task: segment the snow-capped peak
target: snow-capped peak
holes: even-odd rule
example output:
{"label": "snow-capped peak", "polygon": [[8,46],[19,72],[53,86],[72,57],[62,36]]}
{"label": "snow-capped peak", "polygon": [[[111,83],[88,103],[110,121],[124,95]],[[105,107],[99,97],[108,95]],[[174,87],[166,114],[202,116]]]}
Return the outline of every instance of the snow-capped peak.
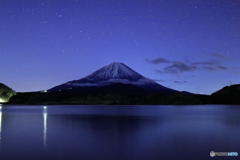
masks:
{"label": "snow-capped peak", "polygon": [[129,84],[140,87],[141,88],[147,91],[152,92],[159,92],[157,91],[166,92],[175,92],[174,90],[167,88],[156,83],[152,80],[145,77],[133,70],[129,67],[126,65],[122,63],[115,62],[100,68],[100,69],[85,77],[77,80],[70,81],[61,85],[55,87],[49,90],[50,91],[61,91],[65,90],[65,91],[69,92],[73,89],[74,91],[80,89],[79,92],[81,92],[82,87],[102,87],[118,83],[125,84]]}
{"label": "snow-capped peak", "polygon": [[114,62],[110,64],[105,66],[89,75],[83,78],[84,79],[95,81],[101,81],[115,79],[127,79],[132,81],[136,81],[143,78],[145,79],[145,77],[136,72],[123,63]]}

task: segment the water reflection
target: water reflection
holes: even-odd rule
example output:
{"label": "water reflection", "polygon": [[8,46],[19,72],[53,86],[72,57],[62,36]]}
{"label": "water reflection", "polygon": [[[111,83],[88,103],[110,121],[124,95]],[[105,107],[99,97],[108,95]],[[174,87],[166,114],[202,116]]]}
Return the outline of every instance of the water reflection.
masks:
{"label": "water reflection", "polygon": [[240,127],[240,109],[230,109],[226,106],[185,106],[180,107],[170,106],[72,106],[17,106],[6,105],[1,109],[0,107],[0,143],[1,147],[0,154],[0,159],[49,160],[55,159],[62,160],[68,159],[75,160],[84,159],[84,160],[107,159],[122,159],[126,160],[137,159],[183,159],[187,160],[198,159],[213,159],[209,155],[209,151],[235,151],[239,153],[240,143],[239,135]]}
{"label": "water reflection", "polygon": [[47,106],[44,106],[43,109],[43,145],[45,149],[47,146],[47,115],[48,117],[47,110]]}

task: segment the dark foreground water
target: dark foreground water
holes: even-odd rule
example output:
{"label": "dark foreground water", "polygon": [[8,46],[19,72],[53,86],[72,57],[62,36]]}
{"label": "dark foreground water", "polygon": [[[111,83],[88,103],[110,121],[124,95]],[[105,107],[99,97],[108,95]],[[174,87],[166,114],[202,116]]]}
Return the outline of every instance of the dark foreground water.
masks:
{"label": "dark foreground water", "polygon": [[237,152],[240,154],[240,106],[226,105],[181,106],[71,106],[67,105],[51,106],[2,105],[0,111],[0,160],[45,160],[86,160],[90,159],[95,160],[133,160],[137,159],[148,160],[189,160],[222,159],[239,159],[240,155],[236,157],[210,157],[210,151],[221,152]]}

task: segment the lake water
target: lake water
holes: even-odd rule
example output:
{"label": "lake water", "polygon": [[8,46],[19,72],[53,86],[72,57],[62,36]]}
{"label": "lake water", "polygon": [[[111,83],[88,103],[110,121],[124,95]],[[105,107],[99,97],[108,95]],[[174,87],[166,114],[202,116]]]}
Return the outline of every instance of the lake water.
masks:
{"label": "lake water", "polygon": [[61,105],[57,106],[17,105],[0,105],[0,159],[7,160],[77,160],[139,160],[188,160],[223,159],[240,159],[239,155],[234,157],[210,157],[210,151],[221,152],[237,152],[240,154],[240,106],[232,105],[218,105],[174,106],[168,105],[162,106],[85,106]]}

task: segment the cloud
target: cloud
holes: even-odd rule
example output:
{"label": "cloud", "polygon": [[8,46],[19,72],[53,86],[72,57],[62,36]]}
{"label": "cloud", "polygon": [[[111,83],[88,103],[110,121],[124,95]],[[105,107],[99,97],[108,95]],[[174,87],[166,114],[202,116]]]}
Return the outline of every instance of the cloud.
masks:
{"label": "cloud", "polygon": [[182,82],[178,81],[172,81],[179,84],[182,84]]}
{"label": "cloud", "polygon": [[228,68],[224,66],[211,67],[207,66],[202,68],[206,69],[210,71],[223,70],[228,70]]}
{"label": "cloud", "polygon": [[220,53],[212,53],[213,56],[223,59],[228,59],[226,56]]}
{"label": "cloud", "polygon": [[166,72],[160,70],[156,70],[156,73],[159,73],[162,74]]}
{"label": "cloud", "polygon": [[185,81],[178,81],[176,80],[172,82],[180,84],[187,83],[189,82]]}
{"label": "cloud", "polygon": [[[199,70],[217,71],[221,70],[224,71],[228,71],[229,69],[225,66],[221,65],[219,61],[215,59],[214,59],[207,61],[194,62],[184,61],[186,62],[178,61],[173,61],[163,58],[160,57],[152,60],[146,59],[147,62],[153,64],[163,64],[163,63],[167,64],[167,66],[161,70],[160,69],[156,70],[156,73],[165,74],[165,73],[178,74],[178,73],[194,71]],[[215,53],[211,55],[213,55],[217,57],[226,58],[224,55],[217,53]]]}
{"label": "cloud", "polygon": [[196,62],[190,63],[193,65],[216,65],[218,63],[215,61],[207,61],[205,62]]}
{"label": "cloud", "polygon": [[172,63],[173,64],[164,68],[164,71],[167,72],[171,73],[176,74],[180,72],[184,72],[193,71],[197,69],[197,67],[195,66],[186,64],[182,62],[176,61]]}
{"label": "cloud", "polygon": [[217,66],[219,69],[224,70],[228,70],[228,68],[224,66]]}
{"label": "cloud", "polygon": [[146,59],[146,61],[153,64],[166,63],[170,63],[172,62],[164,58],[157,58],[152,60]]}
{"label": "cloud", "polygon": [[217,68],[210,67],[206,66],[208,67],[203,67],[203,68],[208,70],[211,71],[215,71],[216,69]]}

